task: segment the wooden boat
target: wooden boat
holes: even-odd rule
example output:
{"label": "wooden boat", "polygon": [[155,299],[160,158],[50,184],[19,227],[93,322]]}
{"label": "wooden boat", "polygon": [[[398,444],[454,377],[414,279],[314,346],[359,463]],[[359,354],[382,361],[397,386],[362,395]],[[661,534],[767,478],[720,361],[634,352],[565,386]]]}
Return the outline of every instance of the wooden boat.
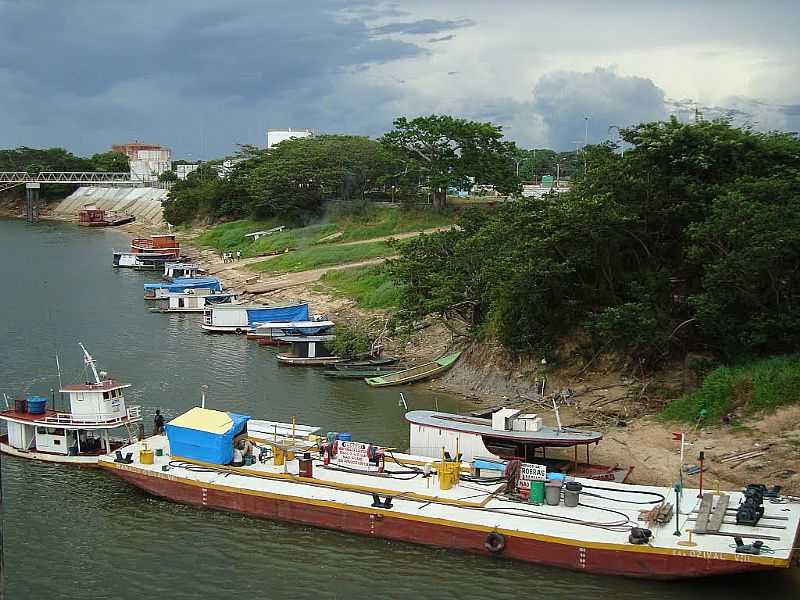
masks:
{"label": "wooden boat", "polygon": [[280,364],[299,366],[327,366],[344,361],[340,357],[333,355],[332,351],[327,347],[326,343],[336,338],[332,335],[320,335],[316,336],[287,336],[279,339],[283,342],[291,345],[291,351],[284,353],[277,353],[276,358]]}
{"label": "wooden boat", "polygon": [[86,205],[83,209],[79,211],[79,225],[87,227],[111,227],[126,224],[135,221],[135,216],[124,214],[117,214],[111,211],[107,211],[100,209],[93,205]]}
{"label": "wooden boat", "polygon": [[[123,390],[131,386],[111,379],[102,379],[95,366],[95,361],[81,344],[85,357],[84,364],[88,371],[85,384],[63,386],[60,391],[65,402],[69,402],[70,412],[54,410],[54,406],[47,408],[47,398],[34,396],[14,401],[14,406],[0,412],[0,421],[6,424],[7,433],[0,437],[0,449],[3,453],[21,458],[50,462],[76,464],[80,466],[96,466],[101,455],[112,452],[137,438],[132,428],[138,428],[141,421],[140,406],[126,407]],[[110,437],[113,430],[124,431],[122,438]]]}
{"label": "wooden boat", "polygon": [[433,361],[414,367],[389,375],[367,378],[366,381],[370,386],[380,387],[410,383],[423,380],[435,376],[444,372],[451,368],[462,352],[458,351],[439,358]]}
{"label": "wooden boat", "polygon": [[[378,367],[392,365],[400,361],[400,357],[392,356],[381,357],[377,357],[360,360],[355,360],[343,362],[335,365],[335,369],[340,370],[368,370],[374,367]],[[394,372],[400,369],[394,368]]]}
{"label": "wooden boat", "polygon": [[[195,408],[166,424],[166,436],[154,436],[102,457],[99,464],[104,469],[152,495],[185,504],[358,534],[368,537],[409,542],[590,573],[656,579],[676,579],[786,569],[800,556],[796,546],[800,527],[800,505],[761,486],[716,495],[686,486],[679,495],[671,487],[634,485],[577,478],[562,483],[563,473],[552,473],[541,463],[514,463],[518,477],[472,477],[473,464],[447,458],[458,455],[464,447],[437,439],[435,452],[420,455],[399,453],[371,442],[350,440],[339,435],[309,436],[299,424],[254,422],[246,415]],[[749,505],[756,520],[748,522],[734,518]],[[527,488],[535,488],[533,503],[520,492]],[[741,552],[760,547],[759,540],[768,547],[764,552]],[[673,511],[676,517],[656,518]]]}
{"label": "wooden boat", "polygon": [[327,377],[345,379],[361,379],[383,375],[391,375],[400,371],[395,367],[389,366],[380,366],[369,369],[355,369],[353,368],[341,370],[335,368],[339,366],[338,363],[333,365],[334,369],[323,371],[323,375]]}

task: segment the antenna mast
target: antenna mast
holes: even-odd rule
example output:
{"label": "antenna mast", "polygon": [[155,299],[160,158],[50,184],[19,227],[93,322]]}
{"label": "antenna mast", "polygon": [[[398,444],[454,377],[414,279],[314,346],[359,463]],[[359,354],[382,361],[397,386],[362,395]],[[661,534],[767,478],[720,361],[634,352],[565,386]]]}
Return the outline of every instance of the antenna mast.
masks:
{"label": "antenna mast", "polygon": [[92,372],[95,379],[95,384],[101,384],[101,380],[97,371],[95,363],[95,359],[90,355],[82,343],[78,343],[84,353],[84,361],[85,367],[91,367]]}

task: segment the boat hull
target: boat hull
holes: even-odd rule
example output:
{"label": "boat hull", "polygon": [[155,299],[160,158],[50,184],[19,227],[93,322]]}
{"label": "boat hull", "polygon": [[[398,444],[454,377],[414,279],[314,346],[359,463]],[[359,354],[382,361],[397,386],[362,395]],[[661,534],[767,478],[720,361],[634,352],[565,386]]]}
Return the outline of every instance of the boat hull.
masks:
{"label": "boat hull", "polygon": [[438,519],[392,514],[391,510],[350,507],[323,500],[302,499],[252,491],[243,493],[230,488],[178,479],[167,474],[144,474],[117,464],[101,463],[102,467],[149,493],[175,502],[245,514],[280,521],[290,522],[381,538],[409,542],[598,574],[667,580],[730,574],[782,568],[786,566],[759,562],[746,555],[736,555],[736,560],[725,560],[707,552],[695,552],[690,549],[675,551],[658,550],[646,546],[606,547],[602,544],[569,544],[512,531],[498,530],[505,538],[505,549],[493,554],[484,545],[491,529]]}
{"label": "boat hull", "polygon": [[337,362],[341,362],[343,359],[335,357],[298,357],[280,353],[276,355],[277,361],[281,364],[296,366],[327,366],[336,364]]}
{"label": "boat hull", "polygon": [[99,455],[92,456],[80,455],[64,455],[35,451],[23,451],[15,448],[5,443],[0,442],[0,452],[8,455],[30,460],[36,460],[46,462],[64,464],[71,464],[83,467],[98,467],[99,459]]}

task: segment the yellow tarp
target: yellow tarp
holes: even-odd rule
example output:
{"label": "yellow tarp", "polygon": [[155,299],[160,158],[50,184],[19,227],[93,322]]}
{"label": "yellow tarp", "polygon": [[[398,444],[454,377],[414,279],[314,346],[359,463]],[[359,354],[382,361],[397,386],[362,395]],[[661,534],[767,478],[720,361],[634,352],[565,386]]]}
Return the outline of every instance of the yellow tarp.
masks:
{"label": "yellow tarp", "polygon": [[170,421],[169,424],[172,425],[206,432],[216,434],[224,434],[229,430],[234,423],[227,413],[219,411],[195,407],[185,413]]}

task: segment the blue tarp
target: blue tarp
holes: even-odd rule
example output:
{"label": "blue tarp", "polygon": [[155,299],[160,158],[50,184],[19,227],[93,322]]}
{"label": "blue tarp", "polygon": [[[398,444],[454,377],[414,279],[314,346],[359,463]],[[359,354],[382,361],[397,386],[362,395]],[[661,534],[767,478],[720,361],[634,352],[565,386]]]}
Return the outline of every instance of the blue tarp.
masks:
{"label": "blue tarp", "polygon": [[155,283],[144,283],[144,290],[166,289],[170,292],[180,292],[187,289],[207,288],[216,291],[221,291],[221,285],[218,279],[213,277],[197,278],[182,277],[176,278],[171,282]]}
{"label": "blue tarp", "polygon": [[[233,439],[243,431],[250,416],[227,412],[232,422],[226,432],[214,433],[198,428],[167,423],[165,427],[169,442],[171,456],[209,463],[225,465],[231,463],[233,456]],[[178,417],[174,422],[180,422],[182,417]]]}
{"label": "blue tarp", "polygon": [[309,312],[308,303],[284,306],[267,308],[247,309],[248,321],[248,325],[252,327],[257,323],[304,321],[309,320]]}

